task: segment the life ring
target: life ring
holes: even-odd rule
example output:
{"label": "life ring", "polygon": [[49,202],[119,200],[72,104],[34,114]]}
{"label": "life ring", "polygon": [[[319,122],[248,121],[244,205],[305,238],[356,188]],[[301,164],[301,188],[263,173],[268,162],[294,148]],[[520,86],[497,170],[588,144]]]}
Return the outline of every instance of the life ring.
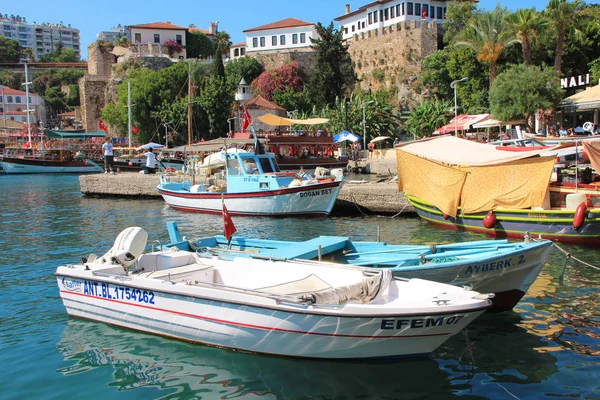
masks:
{"label": "life ring", "polygon": [[572,225],[574,229],[580,229],[583,225],[585,220],[585,216],[587,211],[587,207],[585,203],[580,203],[576,209],[574,216]]}
{"label": "life ring", "polygon": [[496,220],[496,218],[492,211],[489,211],[487,215],[483,218],[483,224],[485,228],[490,229],[494,227]]}

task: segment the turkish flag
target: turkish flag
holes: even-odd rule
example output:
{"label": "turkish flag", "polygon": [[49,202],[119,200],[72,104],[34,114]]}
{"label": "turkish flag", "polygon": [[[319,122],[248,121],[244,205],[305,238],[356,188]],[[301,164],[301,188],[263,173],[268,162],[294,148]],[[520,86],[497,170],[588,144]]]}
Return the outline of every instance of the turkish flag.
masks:
{"label": "turkish flag", "polygon": [[139,129],[136,127],[132,125],[132,132],[135,134],[139,133]]}
{"label": "turkish flag", "polygon": [[422,19],[426,19],[426,11],[425,7],[427,7],[425,4],[422,9],[421,15],[422,17]]}
{"label": "turkish flag", "polygon": [[252,121],[252,118],[244,106],[243,108],[242,121],[241,128],[242,132],[246,131],[246,130],[250,125]]}
{"label": "turkish flag", "polygon": [[223,198],[223,210],[222,212],[224,228],[224,234],[225,238],[229,241],[232,236],[237,230],[229,214],[224,201],[224,196]]}
{"label": "turkish flag", "polygon": [[106,133],[108,133],[107,128],[101,118],[100,120],[99,118],[98,123],[99,129],[105,132]]}

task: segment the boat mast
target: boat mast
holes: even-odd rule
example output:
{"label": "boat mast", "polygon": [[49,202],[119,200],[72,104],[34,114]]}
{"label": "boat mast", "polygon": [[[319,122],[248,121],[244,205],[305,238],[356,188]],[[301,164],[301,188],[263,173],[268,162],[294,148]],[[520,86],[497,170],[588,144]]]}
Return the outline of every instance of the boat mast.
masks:
{"label": "boat mast", "polygon": [[129,79],[128,82],[128,130],[129,148],[131,152],[132,144],[132,133],[131,112],[131,83]]}
{"label": "boat mast", "polygon": [[187,116],[188,122],[187,120],[188,130],[188,146],[191,145],[191,134],[192,128],[191,107],[192,86],[191,81],[191,74],[190,70],[191,68],[191,64],[188,64],[188,93]]}
{"label": "boat mast", "polygon": [[27,117],[28,137],[30,149],[32,149],[31,127],[30,118],[30,113],[32,110],[30,109],[29,92],[29,86],[31,83],[28,78],[28,71],[27,62],[24,63],[25,71],[25,82],[24,84],[26,88],[26,107]]}

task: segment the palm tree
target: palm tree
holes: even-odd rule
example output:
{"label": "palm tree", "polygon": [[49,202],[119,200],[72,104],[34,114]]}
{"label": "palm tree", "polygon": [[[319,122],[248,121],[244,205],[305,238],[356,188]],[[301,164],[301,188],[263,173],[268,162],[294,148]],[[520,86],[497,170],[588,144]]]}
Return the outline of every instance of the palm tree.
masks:
{"label": "palm tree", "polygon": [[543,14],[548,18],[550,25],[555,31],[557,39],[555,55],[554,70],[557,75],[561,74],[562,58],[565,37],[568,31],[572,28],[579,17],[582,5],[581,0],[574,0],[570,2],[566,0],[550,0]]}
{"label": "palm tree", "polygon": [[489,83],[491,87],[497,73],[497,61],[501,53],[506,47],[519,42],[516,38],[515,34],[507,20],[508,12],[505,8],[497,7],[490,12],[483,12],[472,20],[467,27],[459,36],[455,45],[463,45],[471,47],[478,53],[477,58],[480,62],[486,62],[489,66]]}
{"label": "palm tree", "polygon": [[547,20],[541,17],[541,15],[536,12],[534,8],[528,9],[519,9],[513,14],[509,16],[509,21],[513,28],[516,36],[520,41],[522,45],[522,50],[524,63],[527,67],[532,64],[531,53],[531,42],[537,38],[537,34],[541,28],[548,24]]}

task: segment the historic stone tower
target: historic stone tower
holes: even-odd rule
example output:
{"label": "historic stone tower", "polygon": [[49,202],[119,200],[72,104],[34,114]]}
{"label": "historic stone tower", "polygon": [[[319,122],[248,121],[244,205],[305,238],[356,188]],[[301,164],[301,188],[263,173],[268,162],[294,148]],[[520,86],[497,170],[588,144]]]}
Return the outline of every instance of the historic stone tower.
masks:
{"label": "historic stone tower", "polygon": [[106,102],[106,91],[111,75],[111,68],[115,61],[115,56],[110,52],[111,48],[103,45],[102,43],[94,42],[88,48],[88,74],[81,78],[79,82],[80,90],[82,120],[83,126],[87,132],[91,132],[98,131],[99,112],[104,106]]}

